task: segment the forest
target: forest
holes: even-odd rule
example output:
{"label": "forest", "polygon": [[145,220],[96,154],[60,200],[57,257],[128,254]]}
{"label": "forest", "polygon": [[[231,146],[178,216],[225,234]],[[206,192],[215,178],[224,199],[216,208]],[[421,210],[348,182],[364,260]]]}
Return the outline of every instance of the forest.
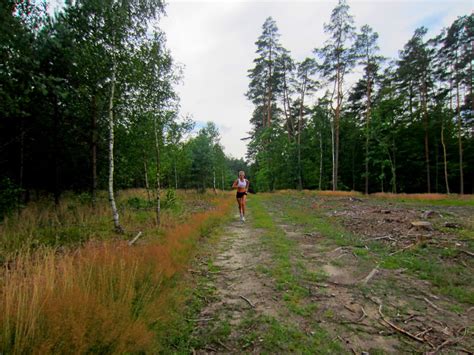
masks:
{"label": "forest", "polygon": [[[0,2],[0,306],[0,354],[98,353],[102,354],[317,353],[471,353],[474,348],[472,318],[474,299],[474,146],[473,116],[474,14],[460,16],[433,38],[427,38],[428,29],[420,26],[394,59],[381,56],[377,31],[366,24],[357,31],[346,0],[339,0],[324,26],[325,44],[299,63],[281,43],[276,21],[268,17],[257,40],[255,58],[248,71],[248,91],[241,96],[253,104],[248,135],[246,160],[226,155],[218,123],[181,113],[178,85],[184,81],[183,66],[174,59],[161,26],[168,6],[161,0],[67,0],[54,11],[46,1],[6,0]],[[240,221],[234,194],[229,191],[239,169],[246,172],[251,187],[239,202]]]}
{"label": "forest", "polygon": [[38,195],[50,194],[57,204],[63,191],[88,192],[91,201],[95,201],[97,190],[142,187],[152,191],[161,188],[185,189],[229,188],[237,171],[245,167],[243,160],[225,156],[216,125],[211,122],[201,127],[195,127],[195,121],[179,114],[179,98],[173,88],[182,79],[180,65],[175,63],[166,45],[166,37],[159,27],[159,18],[164,15],[165,4],[160,0],[115,2],[111,1],[86,0],[66,3],[62,10],[51,16],[46,3],[30,1],[3,1],[0,10],[0,42],[1,52],[0,81],[0,215],[16,209]]}
{"label": "forest", "polygon": [[339,1],[324,25],[325,39],[322,47],[313,49],[312,55],[299,62],[292,57],[291,52],[282,45],[276,21],[269,17],[263,25],[261,34],[256,41],[256,54],[253,67],[249,69],[249,86],[246,96],[255,105],[251,121],[253,127],[248,138],[248,157],[252,165],[252,175],[259,190],[295,189],[352,190],[365,192],[444,193],[472,194],[474,187],[474,102],[473,97],[474,17],[472,13],[459,17],[450,25],[433,38],[427,38],[428,28],[418,27],[400,51],[398,58],[384,58],[380,52],[379,43],[384,41],[372,27],[366,24],[357,29],[347,1]]}
{"label": "forest", "polygon": [[[211,122],[197,130],[192,119],[180,114],[175,85],[183,80],[180,68],[166,47],[166,36],[159,27],[159,18],[164,16],[165,6],[160,0],[117,4],[89,0],[67,3],[61,11],[51,15],[45,4],[27,1],[7,1],[1,8],[0,126],[1,210],[12,209],[30,200],[32,193],[50,193],[57,202],[64,191],[89,192],[92,201],[98,189],[140,187],[151,188],[229,188],[236,171],[246,168],[245,161],[225,156],[217,127]],[[367,24],[356,30],[348,3],[340,1],[323,27],[327,36],[322,47],[313,49],[313,55],[298,63],[281,44],[276,22],[268,17],[257,41],[255,64],[249,71],[249,87],[246,96],[254,105],[248,142],[247,164],[254,189],[261,192],[282,189],[356,190],[366,192],[406,192],[473,193],[474,169],[473,121],[474,103],[472,90],[474,19],[472,14],[460,17],[433,38],[426,38],[427,28],[419,27],[395,59],[382,57],[377,32]]]}

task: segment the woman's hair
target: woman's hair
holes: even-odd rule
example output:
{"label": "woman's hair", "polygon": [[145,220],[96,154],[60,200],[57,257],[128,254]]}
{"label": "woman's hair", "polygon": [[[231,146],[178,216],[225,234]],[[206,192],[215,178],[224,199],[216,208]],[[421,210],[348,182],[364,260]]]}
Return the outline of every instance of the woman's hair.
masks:
{"label": "woman's hair", "polygon": [[245,172],[243,171],[239,171],[239,175],[238,173],[239,177],[241,174],[245,176]]}

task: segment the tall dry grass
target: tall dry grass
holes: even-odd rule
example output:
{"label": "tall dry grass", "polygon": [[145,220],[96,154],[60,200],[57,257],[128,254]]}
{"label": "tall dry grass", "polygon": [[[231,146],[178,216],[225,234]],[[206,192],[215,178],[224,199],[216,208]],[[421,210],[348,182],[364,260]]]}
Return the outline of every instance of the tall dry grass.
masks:
{"label": "tall dry grass", "polygon": [[412,193],[414,194],[400,193],[395,194],[393,193],[380,193],[375,193],[369,195],[371,196],[380,198],[395,199],[421,200],[429,200],[435,201],[442,200],[461,200],[470,201],[474,200],[474,197],[471,195],[444,194],[436,193]]}
{"label": "tall dry grass", "polygon": [[194,253],[199,239],[208,234],[210,229],[226,216],[234,201],[229,198],[219,198],[212,201],[214,208],[187,216],[186,222],[164,228],[162,240],[150,239],[145,243],[131,247],[124,241],[89,241],[82,247],[73,251],[58,253],[56,249],[41,248],[32,252],[23,252],[6,264],[0,278],[1,301],[0,306],[1,335],[0,340],[0,352],[17,354],[24,353],[47,353],[94,352],[121,353],[157,351],[157,335],[155,329],[162,327],[169,317],[168,306],[175,296],[172,290],[174,284],[173,279],[182,271],[186,269]]}
{"label": "tall dry grass", "polygon": [[325,190],[321,190],[319,191],[315,191],[316,195],[323,196],[328,196],[343,197],[347,197],[362,196],[362,193],[357,191],[339,191]]}
{"label": "tall dry grass", "polygon": [[[5,217],[4,221],[0,224],[0,263],[11,254],[15,254],[20,250],[27,250],[45,246],[55,247],[76,246],[90,240],[103,240],[116,239],[118,235],[114,233],[110,208],[106,194],[102,192],[94,208],[86,195],[65,194],[61,199],[59,204],[55,205],[53,200],[44,198],[31,202],[17,214]],[[128,204],[129,199],[137,198],[144,203],[149,199],[145,189],[131,189],[118,192],[117,199],[120,217],[120,221],[127,233],[126,237],[134,235],[139,231],[147,231],[156,229],[153,200],[150,207],[145,209],[136,209]],[[207,210],[221,197],[226,196],[221,194],[217,196],[211,193],[203,194],[198,194],[194,192],[184,192],[178,191],[179,211],[163,209],[161,219],[162,227],[171,228],[183,222],[189,213]]]}

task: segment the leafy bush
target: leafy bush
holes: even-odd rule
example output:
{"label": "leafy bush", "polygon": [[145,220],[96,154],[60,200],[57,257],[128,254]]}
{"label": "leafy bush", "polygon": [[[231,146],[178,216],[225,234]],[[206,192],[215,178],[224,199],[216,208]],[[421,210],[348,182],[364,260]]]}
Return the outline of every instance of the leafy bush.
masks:
{"label": "leafy bush", "polygon": [[176,207],[177,203],[177,199],[176,192],[174,189],[168,189],[166,192],[165,199],[164,199],[162,207],[165,209],[168,208],[172,209],[172,208]]}
{"label": "leafy bush", "polygon": [[127,206],[137,210],[143,209],[147,209],[151,207],[153,207],[153,201],[149,201],[145,199],[138,197],[133,197],[126,200],[126,204]]}

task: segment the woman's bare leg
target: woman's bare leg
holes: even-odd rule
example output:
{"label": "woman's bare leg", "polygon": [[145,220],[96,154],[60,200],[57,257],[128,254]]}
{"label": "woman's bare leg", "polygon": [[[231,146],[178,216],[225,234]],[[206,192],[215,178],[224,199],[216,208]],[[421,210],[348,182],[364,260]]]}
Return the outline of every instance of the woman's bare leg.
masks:
{"label": "woman's bare leg", "polygon": [[246,201],[246,196],[244,195],[241,200],[241,208],[243,217],[245,217],[245,213]]}
{"label": "woman's bare leg", "polygon": [[239,211],[239,213],[242,217],[242,198],[237,198],[238,205]]}

